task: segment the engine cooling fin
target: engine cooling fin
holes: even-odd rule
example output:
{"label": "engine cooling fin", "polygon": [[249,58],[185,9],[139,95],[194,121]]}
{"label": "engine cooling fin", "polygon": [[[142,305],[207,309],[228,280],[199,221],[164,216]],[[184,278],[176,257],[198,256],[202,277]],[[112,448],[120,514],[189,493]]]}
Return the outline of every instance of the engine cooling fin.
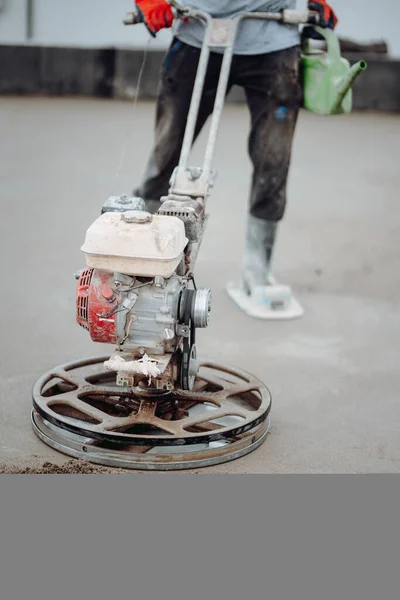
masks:
{"label": "engine cooling fin", "polygon": [[177,390],[159,395],[150,388],[124,388],[115,386],[115,376],[104,368],[104,362],[110,357],[96,357],[61,365],[44,374],[33,386],[32,428],[42,441],[65,454],[107,466],[144,470],[178,470],[210,466],[234,460],[255,450],[266,440],[270,424],[271,394],[261,381],[244,371],[209,361],[201,361],[194,387],[191,391]]}

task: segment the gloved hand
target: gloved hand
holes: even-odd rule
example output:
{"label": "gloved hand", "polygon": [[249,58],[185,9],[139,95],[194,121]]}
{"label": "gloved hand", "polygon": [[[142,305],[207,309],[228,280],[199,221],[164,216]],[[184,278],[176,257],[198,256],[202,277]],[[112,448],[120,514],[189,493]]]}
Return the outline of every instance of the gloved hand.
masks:
{"label": "gloved hand", "polygon": [[[323,28],[328,28],[333,30],[336,26],[338,22],[338,19],[334,11],[330,5],[324,0],[308,0],[308,9],[312,11],[318,12],[320,16],[319,26]],[[317,39],[321,39],[321,36],[311,27],[306,27],[304,31],[305,36],[310,38]]]}
{"label": "gloved hand", "polygon": [[174,19],[174,16],[170,4],[164,0],[136,0],[136,5],[143,17],[144,22],[147,28],[153,37],[155,37],[157,32],[161,29],[171,27]]}
{"label": "gloved hand", "polygon": [[333,30],[336,27],[338,20],[334,11],[330,5],[324,0],[309,0],[308,5],[309,10],[317,12],[320,14],[320,19],[319,26],[323,28],[329,28]]}

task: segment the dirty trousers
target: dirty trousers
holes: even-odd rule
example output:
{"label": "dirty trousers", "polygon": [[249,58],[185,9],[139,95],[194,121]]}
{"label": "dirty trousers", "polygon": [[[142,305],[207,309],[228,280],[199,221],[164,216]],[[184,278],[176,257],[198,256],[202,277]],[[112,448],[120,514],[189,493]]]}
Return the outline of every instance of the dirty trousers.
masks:
{"label": "dirty trousers", "polygon": [[[299,47],[293,47],[279,52],[257,55],[234,55],[227,92],[235,85],[243,86],[251,116],[251,126],[248,147],[254,170],[250,195],[249,210],[254,217],[271,221],[280,221],[285,212],[287,180],[291,156],[292,143],[301,100]],[[200,54],[200,50],[174,39],[163,63],[156,108],[156,122],[155,141],[142,184],[133,192],[147,200],[158,200],[167,194],[172,173],[178,163]],[[222,54],[211,53],[195,134],[196,138],[213,110],[222,59]]]}

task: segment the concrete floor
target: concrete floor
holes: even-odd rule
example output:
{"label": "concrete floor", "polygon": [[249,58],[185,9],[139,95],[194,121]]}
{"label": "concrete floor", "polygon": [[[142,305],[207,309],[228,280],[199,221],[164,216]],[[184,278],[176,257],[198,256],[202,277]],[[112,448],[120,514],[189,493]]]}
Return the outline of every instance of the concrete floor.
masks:
{"label": "concrete floor", "polygon": [[[200,354],[247,369],[268,383],[274,397],[273,423],[269,439],[256,453],[232,463],[203,471],[218,473],[316,472],[336,473],[400,472],[400,328],[399,241],[400,231],[398,145],[400,133],[400,116],[365,114],[323,119],[303,113],[298,126],[290,181],[289,204],[276,251],[276,273],[280,281],[291,284],[306,310],[305,318],[291,323],[255,322],[239,312],[224,293],[224,283],[236,277],[240,267],[247,195],[251,171],[246,152],[248,116],[244,106],[228,105],[224,115],[216,159],[220,175],[209,206],[211,217],[197,267],[197,284],[212,287],[214,301],[211,327],[199,335]],[[47,448],[30,432],[30,389],[36,377],[53,366],[77,358],[104,353],[74,321],[75,271],[85,265],[79,249],[87,227],[97,216],[107,196],[129,191],[140,177],[150,148],[153,125],[153,105],[84,100],[1,98],[0,103],[0,177],[1,187],[0,252],[2,272],[0,378],[0,463],[20,467],[37,465],[47,460],[60,464],[69,459]],[[204,138],[195,151],[197,165]]]}

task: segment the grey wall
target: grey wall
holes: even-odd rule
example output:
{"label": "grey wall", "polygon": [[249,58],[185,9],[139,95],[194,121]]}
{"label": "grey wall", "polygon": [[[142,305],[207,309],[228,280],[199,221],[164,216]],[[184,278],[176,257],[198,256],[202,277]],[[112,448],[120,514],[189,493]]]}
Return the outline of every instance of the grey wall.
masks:
{"label": "grey wall", "polygon": [[[0,94],[37,94],[61,96],[66,95],[76,95],[131,99],[137,95],[141,99],[155,99],[157,92],[159,73],[164,54],[158,50],[147,51],[146,60],[143,64],[143,52],[132,49],[94,48],[71,48],[17,45],[0,45]],[[384,60],[370,55],[368,59],[369,66],[367,70],[356,82],[354,89],[354,108],[400,112],[400,60]],[[243,91],[236,87],[231,97],[231,101],[243,101]],[[349,54],[348,58],[352,61],[358,60],[359,56]],[[139,73],[142,73],[138,90]]]}

